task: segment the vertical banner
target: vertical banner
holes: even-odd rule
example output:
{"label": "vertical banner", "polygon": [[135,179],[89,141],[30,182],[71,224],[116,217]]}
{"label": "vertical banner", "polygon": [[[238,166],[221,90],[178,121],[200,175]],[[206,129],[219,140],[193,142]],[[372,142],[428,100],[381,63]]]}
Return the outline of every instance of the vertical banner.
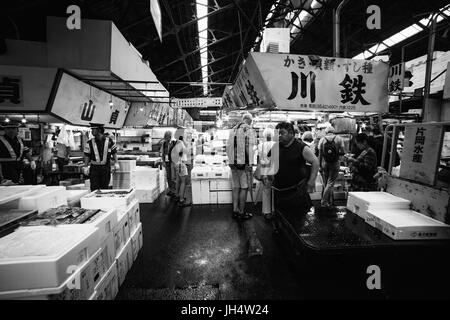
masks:
{"label": "vertical banner", "polygon": [[404,63],[401,63],[390,67],[389,74],[388,82],[389,86],[389,93],[396,92],[396,91],[403,90],[404,74],[405,70],[404,71],[405,66]]}
{"label": "vertical banner", "polygon": [[434,185],[436,179],[437,167],[441,155],[440,150],[443,137],[443,125],[437,124],[416,124],[406,126],[404,135],[405,137],[405,142],[401,162],[400,173],[400,177],[407,179],[432,185]]}

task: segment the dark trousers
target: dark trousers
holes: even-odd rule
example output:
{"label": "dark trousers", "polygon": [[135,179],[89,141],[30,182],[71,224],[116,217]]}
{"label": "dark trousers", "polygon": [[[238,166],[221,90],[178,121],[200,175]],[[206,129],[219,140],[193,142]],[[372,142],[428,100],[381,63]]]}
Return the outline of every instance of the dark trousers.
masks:
{"label": "dark trousers", "polygon": [[91,165],[90,168],[90,185],[91,191],[94,191],[98,189],[108,189],[110,180],[111,172],[110,166],[108,165]]}
{"label": "dark trousers", "polygon": [[69,162],[69,160],[64,158],[60,158],[58,157],[57,156],[56,161],[58,168],[59,172],[62,173],[63,171],[64,165],[67,165]]}
{"label": "dark trousers", "polygon": [[172,171],[172,167],[171,162],[165,162],[165,166],[167,179],[168,187],[169,191],[175,192],[175,187],[173,179]]}
{"label": "dark trousers", "polygon": [[1,163],[3,176],[5,179],[13,181],[15,183],[19,183],[21,171],[22,169],[22,163],[17,161],[12,161],[8,162],[3,162]]}

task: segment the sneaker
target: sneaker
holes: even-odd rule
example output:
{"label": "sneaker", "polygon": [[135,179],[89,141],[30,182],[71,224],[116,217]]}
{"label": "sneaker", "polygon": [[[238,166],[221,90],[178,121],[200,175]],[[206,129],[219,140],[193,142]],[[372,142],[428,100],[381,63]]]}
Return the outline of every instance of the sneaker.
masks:
{"label": "sneaker", "polygon": [[252,218],[253,215],[250,213],[242,213],[244,214],[239,214],[239,219],[244,220],[246,220]]}

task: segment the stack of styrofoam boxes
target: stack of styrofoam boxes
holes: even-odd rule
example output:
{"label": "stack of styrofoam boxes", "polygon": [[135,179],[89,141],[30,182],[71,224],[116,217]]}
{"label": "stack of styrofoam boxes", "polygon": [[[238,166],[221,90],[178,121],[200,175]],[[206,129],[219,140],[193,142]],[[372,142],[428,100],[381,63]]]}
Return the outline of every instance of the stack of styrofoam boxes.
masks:
{"label": "stack of styrofoam boxes", "polygon": [[411,210],[403,210],[369,209],[367,212],[367,218],[366,222],[372,226],[380,230],[385,234],[395,240],[427,240],[450,239],[450,226],[446,224]]}
{"label": "stack of styrofoam boxes", "polygon": [[14,200],[8,202],[3,204],[2,207],[6,208],[10,208],[24,210],[38,210],[38,213],[41,213],[51,208],[54,208],[63,205],[67,205],[67,198],[68,196],[66,188],[61,186],[56,186],[48,187],[44,186],[40,186],[36,188],[31,188],[28,192],[20,194],[20,198],[17,198],[18,195],[16,195]]}
{"label": "stack of styrofoam boxes", "polygon": [[[131,267],[137,255],[137,253],[142,246],[142,227],[140,221],[139,203],[136,198],[136,190],[102,190],[99,192],[109,193],[112,195],[108,197],[95,197],[96,191],[89,194],[81,199],[81,206],[84,208],[96,208],[107,209],[116,208],[117,216],[117,224],[112,228],[113,232],[115,254],[115,262],[117,273],[118,287],[122,284],[128,271]],[[102,282],[96,290],[97,298],[101,299],[110,296],[109,292],[112,290],[112,285],[108,285]],[[114,271],[110,269],[106,274],[105,279],[110,279],[115,278]],[[123,192],[120,196],[114,196],[114,192]],[[133,247],[133,243],[137,244],[139,248]]]}
{"label": "stack of styrofoam boxes", "polygon": [[134,181],[135,181],[136,197],[140,203],[153,203],[159,196],[160,192],[159,179],[160,175],[159,168],[155,168],[139,166],[133,171]]}
{"label": "stack of styrofoam boxes", "polygon": [[0,299],[37,299],[82,300],[89,299],[94,293],[95,274],[96,270],[95,262],[101,252],[99,248],[99,229],[94,226],[86,225],[60,225],[56,226],[40,226],[20,227],[10,234],[0,239]]}
{"label": "stack of styrofoam boxes", "polygon": [[80,183],[82,184],[78,184],[69,186],[66,187],[67,190],[89,190],[89,189],[86,185],[85,183]]}
{"label": "stack of styrofoam boxes", "polygon": [[347,208],[362,218],[371,226],[378,229],[388,236],[396,240],[414,240],[437,239],[450,239],[450,226],[412,210],[410,210],[410,201],[385,192],[349,192]]}
{"label": "stack of styrofoam boxes", "polygon": [[349,192],[347,203],[347,209],[354,213],[363,219],[367,222],[367,211],[376,209],[385,210],[392,210],[394,209],[409,210],[411,202],[410,201],[393,195],[389,193],[383,192],[377,192]]}
{"label": "stack of styrofoam boxes", "polygon": [[232,194],[231,171],[228,166],[214,166],[211,168],[211,172],[209,172],[209,186],[210,204],[225,204],[232,203]]}
{"label": "stack of styrofoam boxes", "polygon": [[196,166],[192,169],[191,174],[192,201],[193,204],[210,204],[210,181],[209,179],[212,171],[210,166],[205,166]]}
{"label": "stack of styrofoam boxes", "polygon": [[322,176],[320,174],[316,176],[315,188],[314,192],[310,193],[310,196],[311,200],[320,200],[322,199],[322,195],[323,189],[324,189]]}
{"label": "stack of styrofoam boxes", "polygon": [[114,173],[113,184],[113,188],[116,189],[121,189],[134,188],[135,186],[135,182],[133,172],[136,168],[136,160],[120,160],[118,161],[119,167],[119,171]]}

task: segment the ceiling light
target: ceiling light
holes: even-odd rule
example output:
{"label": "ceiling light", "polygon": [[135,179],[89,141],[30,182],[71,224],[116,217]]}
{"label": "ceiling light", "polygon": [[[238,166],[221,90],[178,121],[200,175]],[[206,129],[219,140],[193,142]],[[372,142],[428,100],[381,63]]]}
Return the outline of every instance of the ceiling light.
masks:
{"label": "ceiling light", "polygon": [[4,121],[7,123],[11,122],[10,121],[10,120],[7,116]]}
{"label": "ceiling light", "polygon": [[21,121],[22,123],[26,123],[27,121],[25,117],[25,115],[24,115]]}

